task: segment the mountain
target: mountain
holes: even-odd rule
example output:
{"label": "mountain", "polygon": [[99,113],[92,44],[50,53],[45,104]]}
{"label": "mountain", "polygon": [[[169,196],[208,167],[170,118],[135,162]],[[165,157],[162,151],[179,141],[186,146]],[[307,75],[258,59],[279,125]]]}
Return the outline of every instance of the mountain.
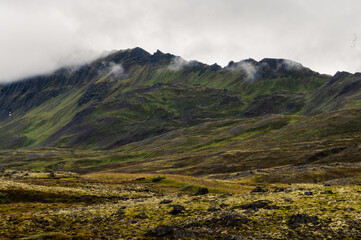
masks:
{"label": "mountain", "polygon": [[81,171],[94,171],[114,168],[115,164],[122,171],[156,171],[160,169],[187,174],[201,174],[199,170],[203,168],[203,174],[224,173],[289,164],[314,162],[336,154],[339,161],[360,161],[358,153],[360,136],[361,74],[339,72],[334,76],[320,74],[290,60],[266,58],[258,62],[252,59],[229,63],[226,67],[205,64],[195,61],[186,61],[180,57],[158,51],[151,54],[140,48],[113,52],[88,64],[63,68],[47,75],[37,76],[0,86],[0,149],[4,149],[0,163],[12,167],[77,169]]}

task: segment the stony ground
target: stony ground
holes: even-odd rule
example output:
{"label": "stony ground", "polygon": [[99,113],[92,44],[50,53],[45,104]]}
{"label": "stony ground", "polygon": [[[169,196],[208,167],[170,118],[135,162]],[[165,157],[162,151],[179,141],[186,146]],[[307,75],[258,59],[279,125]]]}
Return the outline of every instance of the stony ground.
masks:
{"label": "stony ground", "polygon": [[173,175],[97,174],[83,176],[62,172],[46,172],[14,171],[9,170],[1,172],[0,185],[0,239],[178,239],[361,239],[361,184],[357,183],[342,185],[329,184],[321,182],[313,184],[265,184],[259,186],[250,183],[245,184],[238,180],[212,180]]}

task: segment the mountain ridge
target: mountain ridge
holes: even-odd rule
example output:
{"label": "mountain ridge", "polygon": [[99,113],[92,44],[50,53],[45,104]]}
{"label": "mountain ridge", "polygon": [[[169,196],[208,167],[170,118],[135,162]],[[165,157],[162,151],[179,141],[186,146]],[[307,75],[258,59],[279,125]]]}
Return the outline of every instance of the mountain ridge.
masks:
{"label": "mountain ridge", "polygon": [[[179,156],[189,155],[187,151],[196,151],[201,156],[216,154],[215,162],[225,162],[221,154],[217,153],[218,145],[227,148],[233,145],[242,147],[237,142],[241,140],[248,144],[257,139],[268,139],[262,146],[266,147],[269,141],[278,146],[278,141],[273,140],[273,134],[278,133],[283,141],[289,137],[289,133],[282,130],[283,126],[298,135],[303,131],[319,131],[313,127],[333,125],[344,130],[344,134],[329,127],[325,136],[333,142],[336,135],[341,138],[352,129],[358,133],[357,122],[354,118],[360,109],[361,74],[354,74],[339,72],[333,76],[320,74],[290,60],[265,58],[258,62],[252,59],[248,59],[237,62],[230,62],[227,66],[209,65],[195,61],[186,61],[180,57],[159,51],[151,54],[140,48],[135,48],[113,52],[88,64],[59,69],[53,73],[36,77],[2,86],[0,97],[0,149],[12,149],[17,150],[47,147],[90,151],[103,151],[101,159],[113,152],[117,152],[120,162],[124,153],[129,152],[127,159],[150,158],[157,162],[155,158],[167,158],[175,162],[178,157],[165,154],[175,147],[165,142],[161,152],[145,151],[151,144],[150,140],[186,129],[203,129],[207,131],[221,131],[219,137],[205,134],[205,139],[201,140],[191,132],[184,133],[184,139],[189,139],[190,149],[184,140],[179,142]],[[204,129],[202,124],[211,124],[217,122],[230,126],[227,122],[251,122],[239,132],[230,135],[217,127],[212,130]],[[296,158],[293,152],[287,150],[283,156],[286,162],[305,162],[309,156],[300,148],[301,157]],[[255,151],[255,159],[273,158],[271,155]],[[338,123],[341,112],[347,117],[342,124]],[[91,164],[102,164],[106,160],[98,160]],[[315,147],[311,152],[325,151]],[[142,144],[141,148],[132,147],[136,143]],[[280,120],[270,120],[275,116],[281,116]],[[50,161],[45,166],[54,166],[54,162]],[[271,166],[255,160],[261,166]],[[15,162],[11,163],[24,166],[28,164]],[[344,141],[344,149],[351,147]],[[75,168],[69,161],[67,168]],[[306,137],[300,137],[301,141],[306,143]],[[358,135],[355,134],[352,141],[356,141]],[[66,162],[69,157],[60,157]],[[204,134],[195,130],[194,134]],[[294,148],[289,146],[281,148],[290,149]],[[180,173],[194,172],[189,170]]]}

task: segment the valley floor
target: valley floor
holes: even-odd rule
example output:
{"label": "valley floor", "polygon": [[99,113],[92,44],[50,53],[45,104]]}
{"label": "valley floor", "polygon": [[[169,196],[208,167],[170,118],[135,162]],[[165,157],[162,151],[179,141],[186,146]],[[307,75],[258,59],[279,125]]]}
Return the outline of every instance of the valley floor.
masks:
{"label": "valley floor", "polygon": [[162,175],[105,173],[82,175],[65,172],[21,171],[8,170],[1,172],[0,185],[0,239],[179,239],[358,239],[361,235],[361,179],[353,179],[353,183],[340,181],[336,183],[323,182],[311,183],[295,183],[289,184],[245,181],[242,177],[226,180],[209,179],[167,174]]}

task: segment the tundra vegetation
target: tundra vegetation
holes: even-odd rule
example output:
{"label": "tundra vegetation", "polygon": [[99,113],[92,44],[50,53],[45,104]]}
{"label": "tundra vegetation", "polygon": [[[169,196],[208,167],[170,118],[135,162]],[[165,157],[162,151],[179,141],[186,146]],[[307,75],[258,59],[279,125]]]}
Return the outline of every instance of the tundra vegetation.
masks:
{"label": "tundra vegetation", "polygon": [[278,239],[358,239],[361,234],[361,73],[339,72],[332,76],[317,73],[297,63],[282,59],[264,59],[258,62],[252,59],[229,63],[224,69],[216,64],[211,66],[195,61],[186,61],[173,55],[160,52],[150,54],[139,48],[113,52],[89,64],[64,68],[47,75],[37,76],[0,86],[0,238],[7,239]]}
{"label": "tundra vegetation", "polygon": [[169,174],[160,175],[148,174],[99,173],[81,175],[65,172],[24,171],[6,170],[2,173],[0,185],[0,233],[3,239],[156,239],[278,239],[357,239],[361,233],[361,191],[360,178],[352,184],[333,180],[311,183],[290,183],[259,181],[259,177],[267,175],[269,180],[278,173],[256,171],[253,175],[226,180],[209,179]]}

